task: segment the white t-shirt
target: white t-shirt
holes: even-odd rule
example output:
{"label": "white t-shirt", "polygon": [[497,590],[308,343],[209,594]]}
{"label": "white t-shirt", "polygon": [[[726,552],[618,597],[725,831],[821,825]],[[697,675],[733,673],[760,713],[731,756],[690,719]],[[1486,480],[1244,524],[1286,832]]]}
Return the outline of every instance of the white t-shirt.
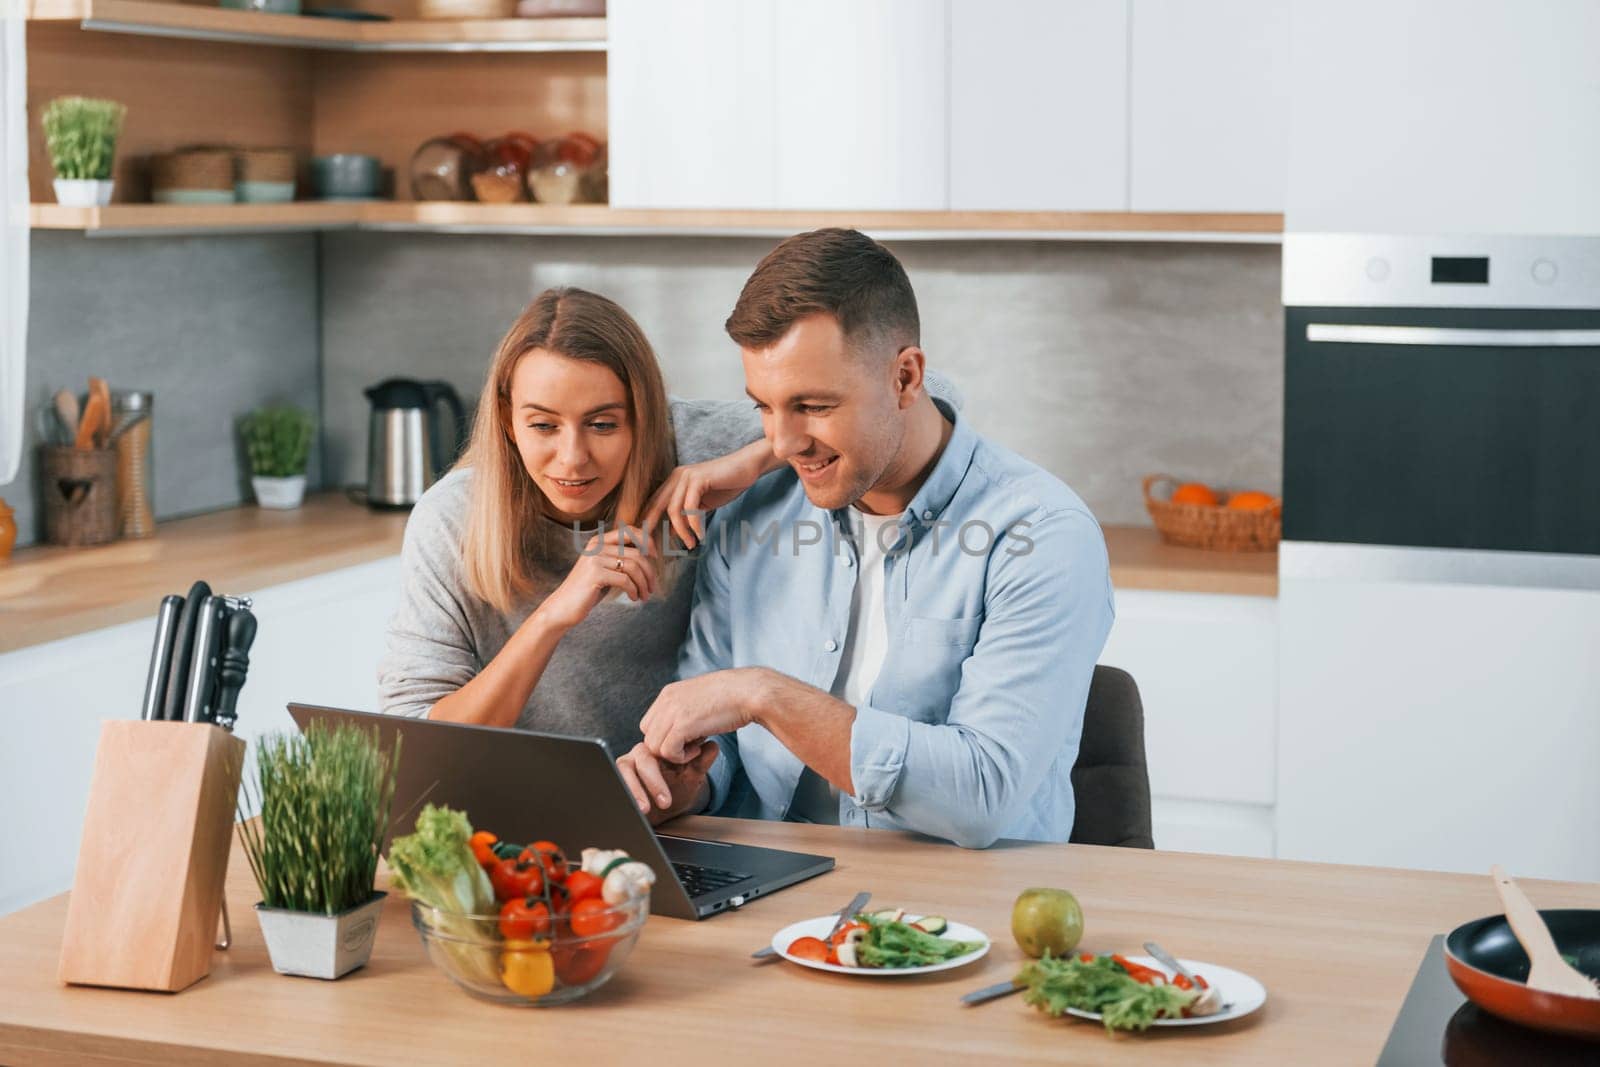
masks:
{"label": "white t-shirt", "polygon": [[[885,604],[885,561],[898,536],[899,514],[879,516],[852,509],[852,518],[862,525],[856,532],[859,563],[859,572],[854,593],[848,633],[842,647],[839,670],[830,693],[854,707],[866,703],[882,667],[887,652],[888,638]],[[790,818],[800,821],[838,824],[838,789],[809,767],[804,768],[790,810]]]}

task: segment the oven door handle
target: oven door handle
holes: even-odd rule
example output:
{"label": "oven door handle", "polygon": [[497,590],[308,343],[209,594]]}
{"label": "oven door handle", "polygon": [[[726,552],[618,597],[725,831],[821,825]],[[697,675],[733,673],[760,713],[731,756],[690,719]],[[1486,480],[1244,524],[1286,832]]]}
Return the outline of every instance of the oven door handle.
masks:
{"label": "oven door handle", "polygon": [[1600,330],[1562,329],[1508,329],[1429,327],[1390,325],[1311,323],[1306,328],[1307,341],[1313,342],[1355,344],[1444,346],[1463,347],[1536,347],[1543,348],[1600,347]]}

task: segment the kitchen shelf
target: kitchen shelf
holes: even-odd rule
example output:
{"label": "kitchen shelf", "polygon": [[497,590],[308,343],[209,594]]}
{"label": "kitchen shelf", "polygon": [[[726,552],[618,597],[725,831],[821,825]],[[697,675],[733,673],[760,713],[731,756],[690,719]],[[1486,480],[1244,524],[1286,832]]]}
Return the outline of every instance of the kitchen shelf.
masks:
{"label": "kitchen shelf", "polygon": [[352,21],[332,18],[268,14],[157,0],[28,0],[28,18],[33,21],[78,22],[86,30],[233,43],[358,52],[602,52],[607,49],[605,18]]}
{"label": "kitchen shelf", "polygon": [[894,239],[1084,239],[1246,241],[1275,242],[1282,239],[1282,215],[1265,214],[1077,213],[994,212],[841,212],[614,209],[605,205],[484,204],[439,202],[300,202],[290,204],[189,206],[118,203],[101,208],[71,208],[35,203],[30,217],[36,229],[78,230],[98,235],[276,229],[318,230],[344,228],[456,233],[492,233],[591,236],[781,236],[825,226],[847,226]]}

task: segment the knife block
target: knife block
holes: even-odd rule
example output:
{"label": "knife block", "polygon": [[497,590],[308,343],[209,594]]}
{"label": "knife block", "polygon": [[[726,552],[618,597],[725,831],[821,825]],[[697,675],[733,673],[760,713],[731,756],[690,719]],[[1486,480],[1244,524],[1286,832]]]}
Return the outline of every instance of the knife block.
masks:
{"label": "knife block", "polygon": [[162,721],[106,721],[102,725],[60,958],[59,977],[64,983],[176,992],[208,974],[218,924],[246,742],[211,724]]}

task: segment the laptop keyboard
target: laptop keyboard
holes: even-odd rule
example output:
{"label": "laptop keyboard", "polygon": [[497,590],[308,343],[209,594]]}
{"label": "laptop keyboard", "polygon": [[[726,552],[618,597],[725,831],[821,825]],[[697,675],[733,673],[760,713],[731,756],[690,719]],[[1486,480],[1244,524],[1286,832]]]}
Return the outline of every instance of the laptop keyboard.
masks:
{"label": "laptop keyboard", "polygon": [[750,875],[732,871],[686,863],[674,862],[672,865],[675,873],[686,891],[693,898],[734,884],[750,877]]}

